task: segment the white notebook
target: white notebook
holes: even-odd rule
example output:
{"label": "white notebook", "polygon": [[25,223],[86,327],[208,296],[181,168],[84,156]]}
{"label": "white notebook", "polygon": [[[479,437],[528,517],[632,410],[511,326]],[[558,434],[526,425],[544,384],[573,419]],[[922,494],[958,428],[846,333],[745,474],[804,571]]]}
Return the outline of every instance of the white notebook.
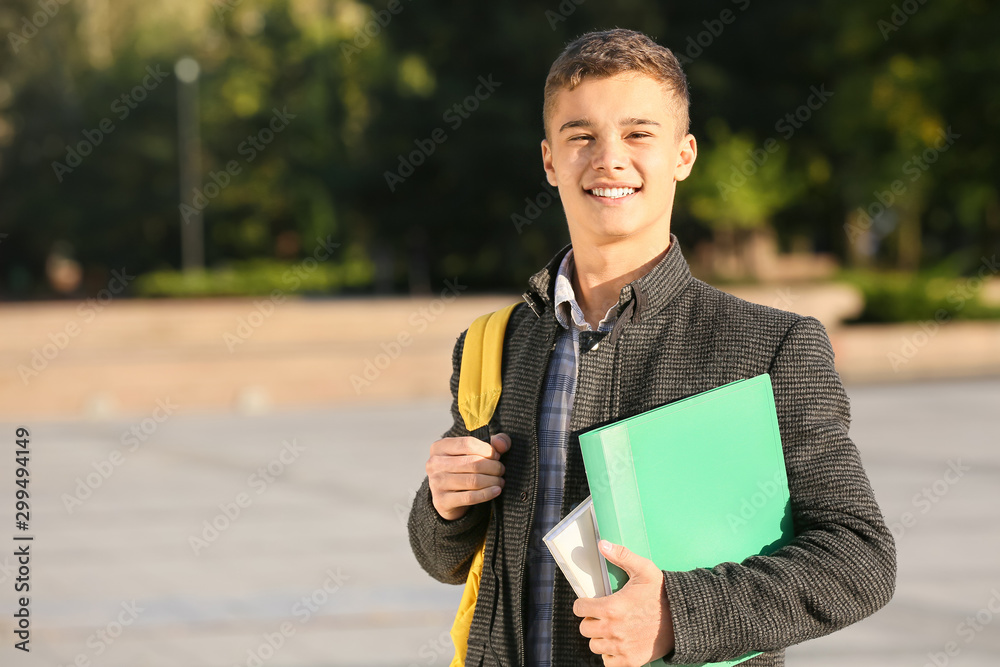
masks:
{"label": "white notebook", "polygon": [[578,596],[591,598],[609,595],[611,591],[606,562],[598,548],[599,534],[591,497],[589,496],[547,533],[543,538],[554,559]]}

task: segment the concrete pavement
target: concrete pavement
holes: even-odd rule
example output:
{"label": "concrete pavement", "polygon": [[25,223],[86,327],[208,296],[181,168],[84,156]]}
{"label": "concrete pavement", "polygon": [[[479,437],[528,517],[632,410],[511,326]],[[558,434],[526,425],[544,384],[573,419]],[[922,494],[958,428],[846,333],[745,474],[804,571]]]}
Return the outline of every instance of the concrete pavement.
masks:
{"label": "concrete pavement", "polygon": [[[319,408],[347,401],[375,404],[447,396],[451,352],[457,337],[478,316],[520,300],[518,295],[487,296],[467,294],[457,285],[432,298],[338,299],[268,299],[114,300],[97,312],[85,302],[0,304],[0,321],[9,323],[0,341],[0,419],[122,418],[146,413],[168,397],[185,412],[236,410],[248,414],[307,406]],[[740,296],[763,304],[818,317],[828,328],[840,374],[848,382],[908,381],[913,379],[1000,375],[1000,322],[943,321],[871,326],[837,326],[838,317],[851,309],[850,296],[835,285],[733,288]]]}
{"label": "concrete pavement", "polygon": [[[448,426],[447,400],[378,404],[342,403],[331,409],[275,412],[265,416],[172,414],[159,421],[154,413],[116,420],[19,422],[31,428],[32,653],[13,650],[13,463],[0,466],[0,523],[7,546],[0,551],[0,665],[16,667],[91,665],[103,667],[260,665],[295,667],[448,665],[452,649],[447,635],[461,589],[433,582],[417,565],[408,546],[405,521],[412,495],[421,480],[428,447]],[[988,608],[1000,609],[1000,378],[849,387],[854,413],[853,434],[884,512],[898,536],[899,570],[896,596],[885,609],[847,630],[788,649],[788,666],[921,667],[936,658],[964,667],[993,667],[1000,662],[1000,618]],[[10,453],[15,423],[0,423]],[[978,614],[978,631],[965,620]]]}

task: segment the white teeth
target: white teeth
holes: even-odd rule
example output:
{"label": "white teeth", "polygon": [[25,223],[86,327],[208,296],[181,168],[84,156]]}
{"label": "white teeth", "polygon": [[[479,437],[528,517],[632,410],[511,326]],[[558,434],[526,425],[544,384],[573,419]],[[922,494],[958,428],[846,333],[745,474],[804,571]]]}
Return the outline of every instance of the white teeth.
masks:
{"label": "white teeth", "polygon": [[635,193],[635,188],[596,188],[591,190],[591,193],[596,196],[610,198],[619,198]]}

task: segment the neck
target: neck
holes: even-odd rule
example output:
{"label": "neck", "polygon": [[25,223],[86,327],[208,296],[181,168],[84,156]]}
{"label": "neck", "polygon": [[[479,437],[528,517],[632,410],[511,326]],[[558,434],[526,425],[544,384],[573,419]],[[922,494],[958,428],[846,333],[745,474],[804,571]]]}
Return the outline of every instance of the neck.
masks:
{"label": "neck", "polygon": [[645,275],[659,263],[669,249],[669,234],[661,244],[639,245],[622,241],[602,245],[580,244],[573,243],[573,258],[575,269],[573,276],[574,293],[587,321],[594,330],[610,308],[618,303],[621,289],[631,282]]}

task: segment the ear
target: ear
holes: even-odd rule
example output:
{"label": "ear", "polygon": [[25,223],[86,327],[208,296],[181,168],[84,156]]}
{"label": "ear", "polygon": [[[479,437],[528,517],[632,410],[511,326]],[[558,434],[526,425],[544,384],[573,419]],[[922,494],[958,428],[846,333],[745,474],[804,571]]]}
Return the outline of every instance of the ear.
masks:
{"label": "ear", "polygon": [[677,155],[677,163],[675,167],[674,177],[675,181],[681,181],[686,179],[691,172],[697,156],[697,143],[695,137],[689,133],[682,138],[679,144]]}
{"label": "ear", "polygon": [[543,162],[543,167],[546,173],[548,183],[553,186],[557,186],[558,184],[553,163],[553,157],[551,145],[549,144],[548,139],[543,139],[541,143],[542,158]]}

